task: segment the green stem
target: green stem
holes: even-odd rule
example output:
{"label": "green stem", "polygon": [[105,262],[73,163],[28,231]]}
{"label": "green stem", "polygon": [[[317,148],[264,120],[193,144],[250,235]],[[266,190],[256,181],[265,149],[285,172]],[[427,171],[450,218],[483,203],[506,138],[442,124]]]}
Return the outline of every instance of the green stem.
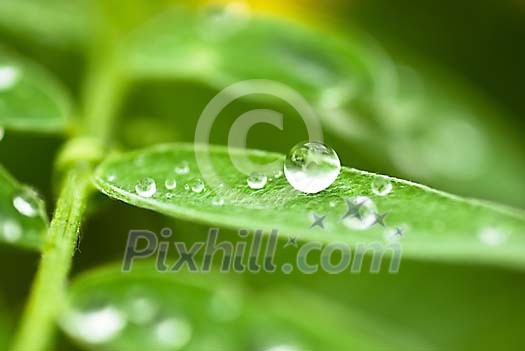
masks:
{"label": "green stem", "polygon": [[98,51],[98,56],[92,55],[91,69],[87,77],[83,99],[84,110],[82,123],[79,131],[80,137],[69,141],[57,161],[58,171],[64,170],[65,178],[55,209],[35,280],[30,293],[29,301],[24,312],[19,330],[15,338],[12,351],[43,351],[52,349],[51,345],[57,318],[66,299],[65,292],[65,285],[71,265],[80,226],[88,198],[92,188],[91,178],[93,166],[102,158],[104,145],[109,142],[116,110],[125,88],[124,82],[115,63],[112,49]]}
{"label": "green stem", "polygon": [[55,321],[65,299],[65,293],[64,284],[72,262],[72,258],[76,244],[78,232],[91,186],[91,168],[84,163],[78,163],[71,167],[65,176],[64,183],[56,205],[56,209],[49,230],[39,267],[31,292],[13,348],[14,351],[30,351],[49,350],[48,346],[51,341],[54,330]]}
{"label": "green stem", "polygon": [[83,98],[84,108],[84,119],[81,134],[98,139],[101,143],[106,143],[110,142],[110,138],[113,127],[114,118],[125,90],[125,80],[113,56],[113,53],[109,48],[102,57],[96,57],[91,60],[91,68],[88,74]]}

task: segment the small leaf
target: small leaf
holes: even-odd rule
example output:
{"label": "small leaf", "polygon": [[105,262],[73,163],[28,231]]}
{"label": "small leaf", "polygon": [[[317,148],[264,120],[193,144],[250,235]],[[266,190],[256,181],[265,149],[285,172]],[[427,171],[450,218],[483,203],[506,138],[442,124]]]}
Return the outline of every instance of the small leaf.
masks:
{"label": "small leaf", "polygon": [[[218,146],[195,146],[188,144],[173,144],[160,146],[115,156],[102,163],[96,171],[95,181],[98,188],[107,195],[133,205],[153,210],[170,216],[233,228],[271,230],[275,228],[282,234],[299,235],[301,241],[343,242],[351,245],[381,243],[387,245],[400,243],[404,257],[431,260],[460,261],[494,264],[525,268],[525,258],[522,253],[525,248],[525,216],[523,212],[474,200],[464,199],[411,182],[343,167],[336,181],[326,190],[314,195],[300,193],[290,186],[284,176],[277,177],[258,190],[251,189],[247,184],[247,177],[232,164],[231,157],[246,157],[258,165],[283,162],[283,155],[259,151],[233,150]],[[314,222],[314,215],[325,216],[323,229],[318,226],[310,228]],[[165,180],[174,178],[178,186],[173,190],[165,189]],[[205,180],[204,190],[194,190],[195,182]],[[212,202],[219,195],[224,203],[219,207]],[[187,166],[187,173],[176,170],[182,163]],[[357,214],[355,207],[360,204]]]}
{"label": "small leaf", "polygon": [[32,37],[35,40],[41,42],[44,40],[48,43],[57,44],[64,46],[72,44],[77,44],[88,37],[89,29],[89,24],[87,14],[89,10],[89,3],[83,0],[77,0],[73,1],[61,0],[44,1],[38,0],[2,0],[0,3],[0,25],[10,32]]}
{"label": "small leaf", "polygon": [[[76,279],[70,287],[68,306],[60,324],[66,333],[88,349],[148,350],[267,350],[286,345],[294,350],[347,350],[351,346],[360,350],[384,350],[384,344],[395,345],[401,349],[417,345],[421,350],[421,342],[408,339],[401,341],[393,336],[387,325],[375,323],[338,306],[321,301],[314,295],[285,288],[252,291],[241,285],[235,277],[213,271],[205,274],[192,274],[184,271],[162,274],[155,270],[155,261],[135,265],[131,272],[123,273],[119,267],[113,266],[104,267],[83,275]],[[315,313],[316,318],[310,318]]]}
{"label": "small leaf", "polygon": [[0,165],[0,241],[25,248],[36,249],[40,248],[48,225],[48,221],[43,201],[39,198],[35,191],[28,187],[20,184]]}
{"label": "small leaf", "polygon": [[71,104],[69,96],[60,84],[46,71],[41,67],[17,56],[0,47],[0,126],[7,129],[41,132],[53,132],[64,131],[68,125],[68,120],[71,116]]}
{"label": "small leaf", "polygon": [[163,78],[189,76],[202,79],[209,84],[221,87],[226,83],[243,79],[261,78],[282,81],[310,95],[333,85],[339,85],[343,80],[352,85],[347,87],[361,93],[364,87],[370,87],[375,74],[386,79],[380,83],[387,86],[391,68],[381,51],[359,36],[344,42],[333,36],[325,36],[322,41],[318,40],[319,33],[302,26],[272,19],[241,14],[229,13],[227,9],[219,8],[215,11],[202,11],[197,14],[183,8],[166,13],[153,19],[133,33],[123,45],[123,59],[129,71],[137,77],[159,76]]}

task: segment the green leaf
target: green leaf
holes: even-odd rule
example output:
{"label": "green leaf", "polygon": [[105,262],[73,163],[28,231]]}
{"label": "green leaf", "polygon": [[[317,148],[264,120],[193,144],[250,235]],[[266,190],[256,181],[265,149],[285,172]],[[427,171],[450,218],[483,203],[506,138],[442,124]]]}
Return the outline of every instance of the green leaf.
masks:
{"label": "green leaf", "polygon": [[7,243],[25,248],[38,249],[42,246],[44,236],[48,226],[48,221],[43,201],[38,196],[35,191],[28,187],[20,184],[0,165],[0,242]]}
{"label": "green leaf", "polygon": [[[194,12],[180,8],[155,18],[132,33],[122,47],[122,61],[132,76],[138,79],[173,79],[197,81],[220,90],[233,83],[254,78],[276,80],[295,89],[308,100],[321,120],[325,133],[346,149],[341,151],[341,159],[358,163],[359,168],[387,171],[400,177],[413,179],[457,193],[491,199],[519,206],[525,205],[525,189],[522,185],[525,169],[521,160],[525,147],[519,135],[501,121],[508,119],[488,99],[474,95],[471,88],[452,80],[446,84],[439,84],[439,80],[448,76],[446,72],[423,76],[422,71],[397,65],[369,38],[354,31],[343,35],[315,30],[273,19],[222,10]],[[167,106],[167,115],[173,117],[172,94],[168,100],[155,103]],[[179,112],[186,101],[177,101],[176,107]],[[281,99],[286,98],[276,90],[274,95]],[[175,121],[179,133],[181,121]],[[202,113],[202,107],[193,113]]]}
{"label": "green leaf", "polygon": [[68,306],[63,316],[61,325],[64,330],[87,349],[101,349],[143,350],[147,349],[226,350],[269,349],[278,345],[294,346],[299,349],[318,350],[348,350],[349,346],[361,350],[383,350],[385,344],[412,349],[421,348],[422,342],[412,335],[403,334],[403,341],[398,338],[399,329],[393,334],[387,325],[368,320],[355,311],[322,301],[314,295],[284,287],[267,289],[249,290],[242,286],[236,277],[212,271],[205,274],[192,274],[184,271],[168,274],[159,273],[154,268],[156,263],[152,261],[135,265],[131,272],[124,273],[116,266],[103,267],[78,277],[70,287]]}
{"label": "green leaf", "polygon": [[0,26],[9,31],[31,37],[36,41],[42,42],[44,40],[50,43],[65,46],[72,44],[77,44],[88,37],[89,29],[89,25],[87,16],[88,10],[88,2],[81,0],[70,1],[62,0],[4,0],[0,2]]}
{"label": "green leaf", "polygon": [[[103,162],[96,171],[95,183],[101,191],[112,197],[133,205],[153,210],[174,217],[234,228],[271,230],[275,228],[282,234],[300,234],[300,240],[325,242],[341,241],[351,245],[380,242],[386,245],[399,242],[402,246],[403,256],[426,260],[458,261],[494,264],[525,268],[525,258],[522,253],[525,247],[525,216],[523,212],[475,200],[464,199],[411,182],[343,167],[337,180],[326,190],[314,195],[304,194],[292,188],[284,177],[276,178],[260,190],[253,190],[247,186],[247,176],[237,170],[230,157],[249,157],[252,162],[261,165],[283,161],[283,155],[258,151],[234,150],[229,153],[227,148],[216,146],[195,146],[188,144],[173,144],[117,155]],[[352,217],[340,220],[347,210],[346,200],[364,204],[360,210],[362,221]],[[156,185],[156,192],[149,198],[137,194],[136,185],[144,187],[152,179]],[[316,227],[311,229],[313,214],[327,215],[323,229]],[[205,190],[200,193],[183,189],[194,185],[197,180],[205,180]],[[392,185],[392,191],[386,196],[378,196],[372,187],[383,187]],[[176,169],[181,162],[187,162],[190,168],[188,174],[177,174]],[[386,229],[375,223],[375,213],[386,215]],[[164,185],[166,179],[176,179],[176,190],[167,190]],[[217,195],[225,201],[223,206],[214,205]],[[402,237],[395,235],[395,226],[406,232]],[[209,163],[195,161],[209,157]]]}
{"label": "green leaf", "polygon": [[305,27],[267,18],[231,13],[221,8],[211,11],[202,11],[197,13],[181,8],[166,13],[151,20],[130,35],[122,46],[123,60],[130,72],[136,77],[180,78],[184,76],[201,79],[209,84],[220,87],[233,81],[257,78],[273,79],[284,82],[309,94],[318,94],[320,89],[343,83],[351,84],[354,93],[362,94],[364,88],[380,81],[380,86],[373,86],[376,90],[386,89],[391,80],[391,62],[371,43],[357,36],[346,41],[339,40],[337,36],[327,36],[320,42],[316,36],[316,32]]}
{"label": "green leaf", "polygon": [[56,80],[43,68],[37,65],[9,52],[4,48],[0,47],[0,126],[7,129],[41,132],[62,132],[67,128],[71,114],[71,102],[69,96],[60,83]]}

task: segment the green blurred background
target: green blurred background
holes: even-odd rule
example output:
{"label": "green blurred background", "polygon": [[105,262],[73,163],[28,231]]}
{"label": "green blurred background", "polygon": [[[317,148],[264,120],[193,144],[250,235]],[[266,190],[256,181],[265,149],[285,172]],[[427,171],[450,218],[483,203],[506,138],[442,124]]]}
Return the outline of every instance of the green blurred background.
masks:
{"label": "green blurred background", "polygon": [[[298,1],[258,0],[244,3],[253,17],[263,16],[309,28],[317,36],[311,38],[312,50],[327,38],[336,37],[362,48],[371,75],[393,69],[396,77],[396,95],[381,106],[372,105],[365,97],[354,106],[353,122],[371,132],[365,138],[339,125],[325,127],[326,141],[336,149],[345,165],[408,179],[461,195],[485,199],[521,208],[525,208],[525,149],[524,132],[525,99],[523,85],[525,78],[525,5],[521,0],[441,1],[380,0],[360,1]],[[317,274],[312,276],[271,274],[241,277],[248,285],[263,289],[285,284],[316,293],[325,299],[416,335],[437,350],[519,350],[525,308],[521,294],[525,287],[524,273],[491,267],[447,264],[405,260],[400,275],[370,274],[335,276]],[[182,4],[176,1],[123,1],[3,0],[0,4],[0,43],[47,67],[69,88],[76,101],[82,101],[84,83],[99,52],[100,47],[130,36],[154,17]],[[203,108],[220,89],[217,85],[189,78],[171,79],[148,78],[133,80],[117,113],[119,118],[112,143],[119,148],[134,148],[169,141],[192,141],[196,122]],[[83,227],[81,244],[75,258],[73,275],[98,265],[121,260],[128,229],[145,228],[159,232],[162,227],[173,226],[177,235],[190,243],[206,234],[206,227],[170,219],[106,199],[100,195],[92,201],[88,220]],[[0,145],[0,162],[20,180],[36,187],[51,205],[56,197],[53,187],[53,161],[64,138],[60,136],[47,136],[7,133]],[[0,247],[1,302],[16,322],[25,301],[38,260],[38,255]],[[254,108],[273,108],[283,112],[287,121],[297,121],[297,114],[280,101],[240,99],[223,112],[212,139],[215,143],[225,143],[229,126],[241,113]],[[302,127],[280,131],[259,125],[249,136],[249,147],[285,152],[306,134]],[[75,349],[65,335],[59,335],[59,349]],[[193,2],[187,6],[209,8],[206,2]],[[266,78],[255,67],[252,77]]]}

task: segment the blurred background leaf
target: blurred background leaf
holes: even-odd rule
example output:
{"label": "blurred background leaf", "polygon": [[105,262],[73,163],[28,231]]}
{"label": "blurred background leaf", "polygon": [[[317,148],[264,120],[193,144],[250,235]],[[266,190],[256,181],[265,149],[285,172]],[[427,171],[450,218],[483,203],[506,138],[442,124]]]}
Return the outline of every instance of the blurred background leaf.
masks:
{"label": "blurred background leaf", "polygon": [[211,271],[205,276],[183,272],[168,274],[159,274],[154,268],[155,262],[137,264],[130,273],[123,273],[119,266],[106,266],[77,277],[70,289],[69,306],[64,313],[61,324],[64,330],[87,349],[112,348],[130,350],[142,350],[149,347],[158,350],[171,350],[183,348],[187,350],[266,350],[283,348],[292,349],[317,349],[346,350],[350,347],[356,347],[362,350],[383,350],[385,346],[397,348],[420,349],[431,349],[419,337],[411,335],[397,327],[368,319],[348,308],[342,309],[337,305],[324,301],[313,294],[287,287],[274,288],[261,292],[246,289],[233,275]]}
{"label": "blurred background leaf", "polygon": [[0,47],[0,126],[8,130],[17,130],[39,132],[50,132],[65,131],[69,124],[71,116],[71,102],[68,94],[63,88],[46,70],[15,55]]}
{"label": "blurred background leaf", "polygon": [[48,221],[45,206],[43,202],[34,190],[26,186],[20,184],[0,165],[0,241],[13,245],[23,247],[34,249],[40,249],[47,229]]}

